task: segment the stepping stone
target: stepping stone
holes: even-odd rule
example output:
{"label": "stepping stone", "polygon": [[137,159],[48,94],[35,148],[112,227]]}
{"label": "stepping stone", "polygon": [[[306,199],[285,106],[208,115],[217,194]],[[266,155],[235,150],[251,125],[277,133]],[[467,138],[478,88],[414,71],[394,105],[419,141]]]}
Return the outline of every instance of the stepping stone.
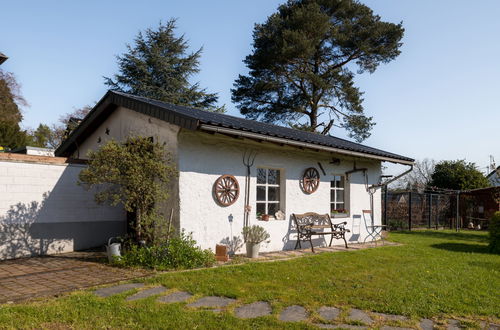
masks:
{"label": "stepping stone", "polygon": [[318,310],[318,313],[323,320],[331,321],[335,319],[339,316],[340,312],[339,308],[323,306]]}
{"label": "stepping stone", "polygon": [[208,297],[203,297],[192,303],[187,305],[189,307],[193,307],[198,308],[196,307],[213,308],[218,308],[225,307],[230,304],[236,302],[236,299],[229,298],[225,297],[213,296],[206,296]]}
{"label": "stepping stone", "polygon": [[344,324],[338,324],[340,325],[335,325],[334,328],[351,329],[368,329],[368,328],[364,326],[360,326]]}
{"label": "stepping stone", "polygon": [[460,322],[457,320],[449,319],[447,323],[448,323],[447,329],[450,330],[458,330],[462,327],[460,327]]}
{"label": "stepping stone", "polygon": [[107,297],[128,291],[134,289],[143,287],[145,285],[142,283],[127,283],[129,284],[124,284],[98,289],[94,291],[94,294],[100,297]]}
{"label": "stepping stone", "polygon": [[159,297],[157,301],[164,303],[176,303],[183,302],[187,300],[192,297],[192,294],[191,294],[187,292],[179,291],[181,292],[175,292],[168,295]]}
{"label": "stepping stone", "polygon": [[369,325],[374,322],[373,321],[370,316],[363,311],[358,309],[351,309],[349,313],[349,319],[353,321],[359,321],[364,323],[365,324]]}
{"label": "stepping stone", "polygon": [[239,318],[254,318],[263,316],[270,315],[272,311],[272,309],[269,303],[260,301],[245,305],[244,305],[235,309],[235,316]]}
{"label": "stepping stone", "polygon": [[306,320],[308,316],[306,311],[304,307],[296,305],[293,305],[286,308],[280,313],[279,318],[282,321],[293,322],[297,322],[301,321]]}
{"label": "stepping stone", "polygon": [[384,326],[379,329],[381,330],[412,330],[412,328],[398,327],[386,326]]}
{"label": "stepping stone", "polygon": [[132,301],[149,297],[155,295],[163,293],[166,289],[166,288],[162,286],[157,286],[159,287],[155,287],[141,291],[131,296],[127,297],[126,301]]}
{"label": "stepping stone", "polygon": [[421,326],[422,330],[432,330],[434,327],[434,322],[432,320],[428,319],[422,319],[420,323],[420,328]]}
{"label": "stepping stone", "polygon": [[405,321],[409,319],[405,316],[401,315],[388,314],[382,313],[371,313],[378,316],[386,320],[393,321]]}

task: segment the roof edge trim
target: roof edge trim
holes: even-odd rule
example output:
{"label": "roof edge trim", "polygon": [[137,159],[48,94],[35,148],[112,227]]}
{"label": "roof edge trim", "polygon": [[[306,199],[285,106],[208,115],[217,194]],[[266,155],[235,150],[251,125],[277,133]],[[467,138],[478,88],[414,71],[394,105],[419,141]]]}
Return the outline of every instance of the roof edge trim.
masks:
{"label": "roof edge trim", "polygon": [[406,165],[413,165],[415,162],[402,160],[394,158],[372,155],[365,153],[346,150],[332,147],[328,147],[305,142],[301,142],[283,138],[271,137],[267,135],[242,131],[234,129],[224,128],[210,125],[202,124],[199,129],[217,133],[222,133],[227,134],[255,139],[283,144],[317,150],[333,152],[346,155],[359,157],[373,159]]}

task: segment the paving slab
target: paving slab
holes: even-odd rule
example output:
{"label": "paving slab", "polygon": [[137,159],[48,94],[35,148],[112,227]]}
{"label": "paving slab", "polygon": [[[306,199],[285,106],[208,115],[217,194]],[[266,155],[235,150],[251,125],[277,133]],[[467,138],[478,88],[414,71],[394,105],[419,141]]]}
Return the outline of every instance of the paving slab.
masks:
{"label": "paving slab", "polygon": [[375,312],[371,314],[373,314],[385,320],[394,321],[406,321],[409,319],[405,316],[401,315],[390,314],[380,313],[375,313]]}
{"label": "paving slab", "polygon": [[142,283],[127,283],[129,284],[114,285],[116,286],[107,287],[95,290],[94,294],[100,297],[107,297],[125,292],[134,289],[143,287],[145,285]]}
{"label": "paving slab", "polygon": [[412,328],[400,327],[386,326],[384,326],[379,329],[381,330],[412,330]]}
{"label": "paving slab", "polygon": [[447,329],[450,330],[457,330],[461,329],[460,322],[457,320],[452,319],[448,319],[447,322]]}
{"label": "paving slab", "polygon": [[420,322],[420,327],[424,330],[432,330],[434,327],[434,322],[432,320],[428,319],[422,319]]}
{"label": "paving slab", "polygon": [[339,309],[334,307],[323,306],[318,309],[318,313],[323,320],[331,321],[335,319],[339,316],[340,312],[340,310]]}
{"label": "paving slab", "polygon": [[106,264],[107,260],[105,253],[99,252],[74,252],[47,256],[24,258],[0,261],[0,303],[19,301],[39,297],[59,295],[65,292],[106,284],[110,284],[145,276],[152,273],[151,271],[113,267]]}
{"label": "paving slab", "polygon": [[146,298],[151,296],[160,294],[167,290],[166,288],[162,286],[158,286],[141,291],[133,295],[126,298],[127,301],[132,301]]}
{"label": "paving slab", "polygon": [[308,316],[307,312],[304,307],[297,305],[293,305],[287,307],[280,313],[279,318],[281,321],[293,322],[297,322],[305,320],[309,317]]}
{"label": "paving slab", "polygon": [[187,305],[188,307],[192,307],[199,308],[197,307],[212,308],[219,308],[224,307],[237,301],[234,299],[225,297],[215,296],[206,296],[208,297],[203,297],[194,302]]}
{"label": "paving slab", "polygon": [[348,329],[369,329],[365,326],[361,326],[345,324],[338,324],[340,325],[335,325],[335,328]]}
{"label": "paving slab", "polygon": [[270,315],[272,312],[272,308],[268,302],[259,301],[250,304],[244,305],[235,309],[235,316],[239,318],[253,318]]}
{"label": "paving slab", "polygon": [[361,310],[357,309],[351,309],[349,313],[349,317],[348,318],[352,321],[359,321],[364,323],[365,324],[369,325],[374,322],[373,321],[371,317],[368,314]]}
{"label": "paving slab", "polygon": [[176,303],[183,302],[191,298],[192,294],[182,291],[178,291],[180,292],[174,292],[168,295],[159,297],[157,301],[164,303]]}

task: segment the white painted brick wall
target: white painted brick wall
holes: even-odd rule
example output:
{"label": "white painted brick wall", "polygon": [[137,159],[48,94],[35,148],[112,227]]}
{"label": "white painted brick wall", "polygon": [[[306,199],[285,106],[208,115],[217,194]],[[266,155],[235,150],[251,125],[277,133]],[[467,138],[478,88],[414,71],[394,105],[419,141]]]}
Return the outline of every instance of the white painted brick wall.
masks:
{"label": "white painted brick wall", "polygon": [[[122,208],[98,205],[94,201],[94,195],[92,191],[87,191],[77,184],[78,175],[84,165],[72,164],[50,164],[4,161],[0,161],[0,228],[0,259],[10,258],[28,255],[74,251],[74,237],[78,236],[80,246],[85,246],[85,239],[88,238],[91,245],[92,237],[83,237],[73,231],[65,233],[63,228],[75,228],[76,223],[84,229],[87,224],[125,222],[125,213]],[[50,228],[55,228],[53,238],[50,234],[43,234],[47,237],[34,237],[35,228]]]}

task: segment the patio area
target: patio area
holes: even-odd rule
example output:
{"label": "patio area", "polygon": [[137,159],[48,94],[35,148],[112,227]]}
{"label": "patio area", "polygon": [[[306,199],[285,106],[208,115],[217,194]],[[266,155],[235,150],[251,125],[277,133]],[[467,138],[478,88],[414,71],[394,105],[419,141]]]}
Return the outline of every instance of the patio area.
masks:
{"label": "patio area", "polygon": [[51,256],[24,258],[2,261],[0,263],[0,303],[14,302],[38,297],[53,296],[66,292],[93,286],[127,280],[148,275],[152,273],[151,271],[115,268],[104,264],[105,256],[103,252],[74,252]]}

